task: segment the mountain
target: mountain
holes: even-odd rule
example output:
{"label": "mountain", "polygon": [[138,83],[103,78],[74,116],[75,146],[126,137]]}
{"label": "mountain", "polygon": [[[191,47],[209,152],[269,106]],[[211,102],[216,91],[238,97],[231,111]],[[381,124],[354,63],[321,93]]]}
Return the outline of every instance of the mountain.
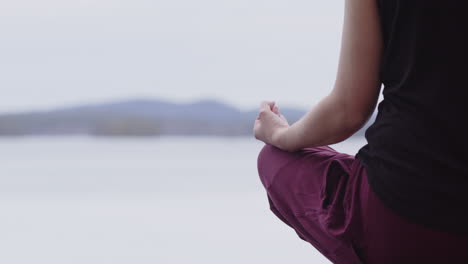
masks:
{"label": "mountain", "polygon": [[[252,129],[254,121],[258,113],[258,108],[251,111],[242,111],[232,106],[213,100],[204,100],[183,104],[160,100],[130,100],[124,101],[83,105],[46,111],[6,114],[0,115],[0,136],[56,135],[75,135],[116,136],[145,136],[178,135],[190,136],[195,135],[205,135],[234,136],[252,135]],[[282,113],[291,124],[300,119],[306,112],[305,110],[285,107],[281,109]],[[362,130],[355,135],[363,135]]]}

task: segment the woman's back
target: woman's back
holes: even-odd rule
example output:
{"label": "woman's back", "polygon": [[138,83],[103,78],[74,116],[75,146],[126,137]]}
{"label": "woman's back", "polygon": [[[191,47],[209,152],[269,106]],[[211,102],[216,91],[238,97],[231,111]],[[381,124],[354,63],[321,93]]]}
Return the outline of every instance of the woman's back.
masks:
{"label": "woman's back", "polygon": [[[337,79],[332,92],[302,118],[290,126],[273,102],[263,102],[254,126],[254,135],[269,145],[265,145],[258,157],[258,169],[261,180],[267,192],[271,210],[284,222],[293,228],[300,237],[311,244],[334,263],[389,263],[464,263],[468,258],[468,195],[468,138],[468,125],[465,120],[468,91],[465,87],[464,64],[468,59],[468,41],[463,32],[468,25],[468,3],[463,1],[407,0],[346,0],[344,25]],[[364,124],[375,108],[382,83],[384,99],[378,106],[378,115],[375,122],[366,132],[367,144],[354,156],[338,152],[326,145],[337,143],[347,138]]]}
{"label": "woman's back", "polygon": [[464,224],[468,219],[467,207],[468,198],[465,194],[468,190],[468,137],[467,108],[468,90],[465,83],[465,64],[468,60],[468,39],[465,35],[465,31],[468,26],[468,2],[463,1],[405,0],[378,0],[384,46],[384,51],[381,68],[381,79],[384,86],[384,100],[378,105],[378,115],[376,121],[366,132],[367,145],[360,149],[356,156],[366,167],[370,185],[385,204],[399,214],[409,218],[418,223],[443,230],[467,232],[468,228]]}

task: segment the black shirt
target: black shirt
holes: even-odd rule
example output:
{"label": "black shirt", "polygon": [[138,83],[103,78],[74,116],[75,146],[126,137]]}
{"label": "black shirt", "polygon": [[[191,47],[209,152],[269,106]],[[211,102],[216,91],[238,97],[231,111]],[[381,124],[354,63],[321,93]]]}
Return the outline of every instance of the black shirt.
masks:
{"label": "black shirt", "polygon": [[359,150],[356,156],[366,168],[369,184],[373,190],[390,209],[416,223],[445,231],[468,232],[468,86],[466,78],[468,77],[468,1],[452,0],[439,1],[431,0],[378,0],[384,46],[384,51],[380,77],[384,86],[383,91],[384,100],[379,103],[377,117],[374,123],[366,131],[367,144]]}

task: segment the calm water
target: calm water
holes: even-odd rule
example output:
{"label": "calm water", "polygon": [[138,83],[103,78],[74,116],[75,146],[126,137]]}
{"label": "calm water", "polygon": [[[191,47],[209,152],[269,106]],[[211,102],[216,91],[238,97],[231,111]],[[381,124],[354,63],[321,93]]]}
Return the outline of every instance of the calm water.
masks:
{"label": "calm water", "polygon": [[[247,138],[173,138],[169,137],[156,139],[99,139],[80,137],[76,138],[56,138],[0,139],[0,263],[45,263],[49,264],[60,263],[112,264],[125,263],[201,263],[205,264],[234,263],[330,263],[309,244],[299,239],[293,230],[284,224],[269,211],[266,195],[257,174],[256,159],[263,143]],[[365,142],[359,139],[352,139],[334,146],[337,150],[354,155]]]}

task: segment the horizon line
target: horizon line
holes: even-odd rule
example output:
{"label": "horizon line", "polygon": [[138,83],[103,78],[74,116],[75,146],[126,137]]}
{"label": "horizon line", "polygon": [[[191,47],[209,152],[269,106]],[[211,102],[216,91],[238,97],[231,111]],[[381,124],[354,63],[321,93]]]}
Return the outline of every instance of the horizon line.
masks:
{"label": "horizon line", "polygon": [[[119,103],[144,101],[149,102],[153,102],[157,101],[162,102],[179,105],[186,105],[200,103],[205,102],[209,102],[218,103],[230,107],[234,108],[241,112],[248,112],[253,111],[259,108],[255,107],[249,107],[249,109],[243,108],[236,105],[223,99],[212,97],[203,97],[187,100],[178,100],[155,96],[131,96],[133,97],[95,100],[92,100],[80,102],[70,103],[60,105],[44,107],[32,107],[28,109],[8,110],[0,111],[0,115],[19,114],[31,113],[40,112],[49,112],[66,109],[87,106],[95,106],[100,105],[115,104]],[[281,105],[281,108],[303,111],[307,111],[307,108],[303,107],[287,105]]]}

